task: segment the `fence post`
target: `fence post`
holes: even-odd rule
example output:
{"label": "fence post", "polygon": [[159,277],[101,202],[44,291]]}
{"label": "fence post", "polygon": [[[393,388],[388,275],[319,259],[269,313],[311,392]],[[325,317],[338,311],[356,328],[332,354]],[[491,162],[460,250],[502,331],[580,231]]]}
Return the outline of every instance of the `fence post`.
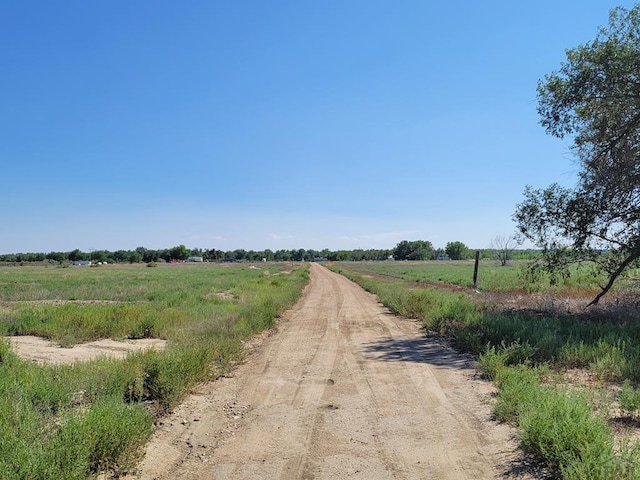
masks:
{"label": "fence post", "polygon": [[475,253],[475,260],[473,278],[473,283],[474,289],[477,288],[477,284],[478,270],[479,262],[480,252],[478,249]]}

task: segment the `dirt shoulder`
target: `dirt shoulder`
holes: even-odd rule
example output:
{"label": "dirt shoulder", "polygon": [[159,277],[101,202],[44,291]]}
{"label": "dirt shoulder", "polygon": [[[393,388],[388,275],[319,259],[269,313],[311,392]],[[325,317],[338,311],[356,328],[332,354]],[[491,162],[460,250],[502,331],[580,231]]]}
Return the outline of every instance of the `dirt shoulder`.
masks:
{"label": "dirt shoulder", "polygon": [[391,315],[374,297],[350,281],[317,264],[311,264],[311,282],[298,304],[280,320],[276,329],[262,340],[232,376],[204,385],[160,424],[148,448],[136,479],[361,479],[486,479],[512,477],[532,478],[517,472],[518,452],[511,428],[491,421],[490,409],[491,385],[476,378],[473,360],[426,338],[418,323]]}

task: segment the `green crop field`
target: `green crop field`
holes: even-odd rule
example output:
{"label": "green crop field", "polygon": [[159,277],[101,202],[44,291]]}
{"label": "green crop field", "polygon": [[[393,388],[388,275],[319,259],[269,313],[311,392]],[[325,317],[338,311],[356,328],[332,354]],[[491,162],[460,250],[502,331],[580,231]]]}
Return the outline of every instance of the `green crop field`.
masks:
{"label": "green crop field", "polygon": [[[493,409],[496,419],[512,423],[518,427],[523,450],[539,462],[552,478],[579,479],[640,479],[640,444],[634,441],[640,430],[640,315],[638,308],[636,272],[632,272],[620,282],[607,301],[597,307],[567,307],[578,298],[590,299],[597,292],[599,279],[586,267],[573,270],[570,277],[552,287],[544,277],[526,278],[526,264],[501,267],[492,262],[481,262],[477,290],[472,288],[473,262],[340,262],[328,265],[377,295],[380,301],[396,314],[422,321],[428,334],[444,338],[458,349],[479,356],[479,372],[494,381],[500,391]],[[493,302],[494,298],[511,299],[508,303]],[[548,302],[541,304],[538,299],[546,296]]]}
{"label": "green crop field", "polygon": [[163,352],[151,351],[131,354],[124,360],[105,358],[68,365],[40,365],[18,358],[6,340],[0,343],[0,479],[82,479],[106,472],[118,476],[134,466],[151,432],[154,418],[172,408],[197,383],[223,374],[243,357],[242,340],[272,325],[276,317],[296,301],[308,279],[308,268],[301,264],[205,264],[158,265],[157,266],[43,267],[0,267],[0,334],[5,335],[38,335],[51,339],[64,347],[99,338],[126,339],[155,337],[168,340]]}

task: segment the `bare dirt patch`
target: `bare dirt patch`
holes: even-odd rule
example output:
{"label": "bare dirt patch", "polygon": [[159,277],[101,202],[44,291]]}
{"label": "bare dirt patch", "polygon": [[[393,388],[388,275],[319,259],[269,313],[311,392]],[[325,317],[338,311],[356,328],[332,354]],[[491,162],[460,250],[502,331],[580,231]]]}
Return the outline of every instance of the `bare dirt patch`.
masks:
{"label": "bare dirt patch", "polygon": [[159,424],[136,478],[147,480],[176,479],[396,479],[461,479],[532,478],[519,452],[513,429],[491,420],[492,385],[477,378],[474,360],[424,336],[420,323],[391,315],[373,296],[345,278],[317,264],[311,264],[311,281],[300,302],[280,319],[275,330],[251,342],[253,353],[228,377],[203,385]]}
{"label": "bare dirt patch", "polygon": [[62,348],[57,344],[41,337],[31,336],[13,336],[7,337],[16,353],[23,358],[31,360],[41,364],[51,363],[52,364],[71,363],[91,360],[101,356],[105,356],[117,358],[123,358],[132,352],[150,349],[160,350],[164,348],[167,340],[155,339],[141,339],[122,341],[116,341],[109,339],[104,339],[92,342],[76,345],[71,348]]}
{"label": "bare dirt patch", "polygon": [[234,300],[235,296],[231,290],[224,290],[226,291],[212,293],[207,295],[207,298],[211,298],[215,297],[224,299],[229,300]]}

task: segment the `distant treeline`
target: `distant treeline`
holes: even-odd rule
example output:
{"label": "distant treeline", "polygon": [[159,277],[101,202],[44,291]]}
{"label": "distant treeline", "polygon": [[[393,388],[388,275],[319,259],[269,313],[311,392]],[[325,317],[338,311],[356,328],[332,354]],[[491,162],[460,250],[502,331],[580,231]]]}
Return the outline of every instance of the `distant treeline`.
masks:
{"label": "distant treeline", "polygon": [[[365,261],[393,259],[398,260],[456,260],[473,258],[475,250],[470,249],[460,242],[449,242],[446,249],[434,248],[429,241],[402,241],[394,249],[362,249],[330,251],[330,250],[297,249],[273,251],[269,249],[259,251],[239,249],[230,251],[196,248],[190,249],[183,245],[165,249],[148,249],[140,246],[134,250],[93,250],[86,252],[77,249],[68,252],[26,253],[4,254],[0,255],[0,263],[33,263],[37,262],[68,263],[83,261],[90,261],[94,264],[101,263],[141,263],[182,261],[199,256],[203,261],[214,262],[301,261],[325,260],[330,261]],[[511,259],[532,259],[540,254],[534,250],[512,250]],[[496,254],[494,249],[481,249],[481,258],[493,258]]]}

